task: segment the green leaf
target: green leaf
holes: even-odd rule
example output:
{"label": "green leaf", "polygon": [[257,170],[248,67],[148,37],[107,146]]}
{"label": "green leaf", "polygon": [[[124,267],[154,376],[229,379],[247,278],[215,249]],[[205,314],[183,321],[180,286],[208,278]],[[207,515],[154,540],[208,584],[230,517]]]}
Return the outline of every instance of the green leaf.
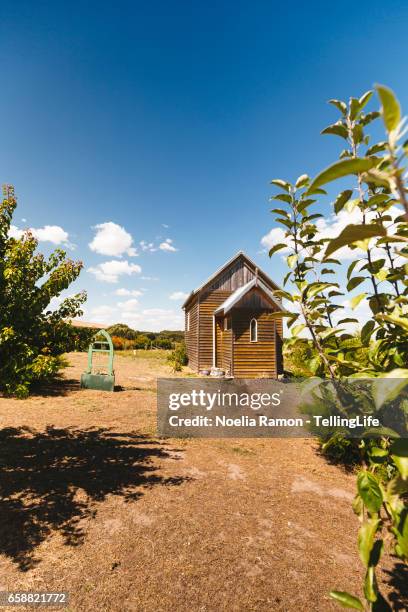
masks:
{"label": "green leaf", "polygon": [[357,242],[377,236],[386,236],[386,231],[383,226],[375,224],[363,224],[361,225],[350,225],[345,228],[338,237],[331,240],[329,242],[325,252],[325,258],[344,246],[350,245]]}
{"label": "green leaf", "polygon": [[351,190],[345,190],[340,193],[337,197],[334,203],[334,210],[336,214],[338,214],[352,195],[353,191]]}
{"label": "green leaf", "polygon": [[278,319],[282,317],[284,318],[288,318],[297,319],[299,315],[295,313],[287,311],[275,311],[273,312],[269,312],[268,314],[268,318],[274,319]]}
{"label": "green leaf", "polygon": [[372,169],[362,174],[362,180],[368,184],[372,184],[379,187],[384,187],[388,189],[390,188],[390,182],[389,175],[385,172],[379,170],[373,167]]}
{"label": "green leaf", "polygon": [[288,194],[280,193],[271,197],[270,200],[278,200],[283,201],[290,204],[292,203],[292,197]]}
{"label": "green leaf", "polygon": [[359,102],[359,110],[361,111],[366,105],[371,98],[373,94],[373,92],[372,90],[368,90],[366,93],[361,96],[358,102]]}
{"label": "green leaf", "polygon": [[358,320],[354,318],[347,317],[347,318],[342,319],[338,321],[339,326],[340,325],[346,323],[358,323]]}
{"label": "green leaf", "polygon": [[391,195],[387,194],[380,194],[382,193],[374,195],[370,198],[369,199],[367,203],[370,206],[375,206],[379,204],[381,204],[389,200]]}
{"label": "green leaf", "polygon": [[289,193],[291,185],[288,182],[281,179],[274,179],[270,181],[270,183],[276,186],[280,187]]}
{"label": "green leaf", "polygon": [[358,610],[363,611],[364,607],[360,599],[346,592],[340,591],[330,591],[329,595],[344,607]]}
{"label": "green leaf", "polygon": [[291,229],[294,224],[290,219],[287,219],[277,218],[276,221],[277,222],[282,224],[288,228],[289,229]]}
{"label": "green leaf", "polygon": [[374,381],[372,389],[373,399],[374,399],[377,410],[382,407],[382,405],[395,399],[408,384],[408,369],[395,369],[382,376]]}
{"label": "green leaf", "polygon": [[285,243],[277,243],[279,244],[275,244],[269,251],[269,257],[270,257],[276,252],[284,248],[287,248],[288,245]]}
{"label": "green leaf", "polygon": [[357,277],[352,277],[349,281],[347,285],[347,289],[348,291],[352,291],[355,288],[360,284],[366,280],[366,278],[362,276],[355,276]]}
{"label": "green leaf", "polygon": [[361,120],[360,118],[360,123],[365,126],[366,125],[367,125],[374,120],[380,116],[380,113],[377,111],[372,111],[374,112],[370,112],[365,115],[362,115]]}
{"label": "green leaf", "polygon": [[378,320],[387,321],[402,328],[403,329],[408,332],[408,318],[403,318],[396,315],[389,315],[379,314],[377,317]]}
{"label": "green leaf", "polygon": [[371,519],[366,522],[360,527],[358,535],[358,544],[359,554],[362,561],[366,568],[370,565],[371,555],[373,550],[375,538],[380,522],[378,518],[376,519]]}
{"label": "green leaf", "polygon": [[375,327],[375,321],[371,320],[370,320],[366,322],[361,330],[360,336],[363,343],[364,344],[370,340],[371,336],[372,333]]}
{"label": "green leaf", "polygon": [[361,263],[360,260],[356,259],[352,261],[352,262],[349,266],[347,272],[347,279],[349,280],[352,273],[355,267],[358,263]]}
{"label": "green leaf", "polygon": [[359,144],[362,142],[364,135],[362,126],[360,124],[356,124],[352,129],[353,137],[355,144]]}
{"label": "green leaf", "polygon": [[378,588],[375,573],[375,568],[371,565],[367,570],[364,583],[364,594],[367,600],[372,603],[376,603],[378,596]]}
{"label": "green leaf", "polygon": [[375,464],[380,464],[385,462],[385,461],[388,457],[388,450],[382,448],[376,447],[374,447],[369,450],[370,461]]}
{"label": "green leaf", "polygon": [[354,310],[366,296],[368,294],[364,293],[362,293],[355,296],[350,300],[350,306],[352,310]]}
{"label": "green leaf", "polygon": [[275,214],[280,214],[284,216],[289,216],[287,211],[283,210],[285,209],[281,209],[275,208],[277,209],[271,209],[270,213],[271,212]]}
{"label": "green leaf", "polygon": [[348,136],[348,131],[346,127],[340,122],[331,125],[327,127],[321,131],[321,134],[330,134],[337,135],[347,140]]}
{"label": "green leaf", "polygon": [[404,480],[408,479],[408,439],[398,438],[400,439],[395,440],[390,449],[390,453],[394,462],[396,465],[401,475]]}
{"label": "green leaf", "polygon": [[287,299],[288,300],[292,302],[294,302],[293,296],[288,292],[287,291],[279,290],[275,290],[273,293],[273,295],[279,298]]}
{"label": "green leaf", "polygon": [[371,157],[366,158],[356,158],[340,160],[327,168],[315,178],[309,188],[308,192],[309,194],[316,188],[342,177],[352,174],[357,174],[366,172],[378,164],[378,159]]}
{"label": "green leaf", "polygon": [[385,151],[387,147],[387,143],[385,142],[381,142],[371,146],[366,152],[366,156],[373,155],[380,152]]}
{"label": "green leaf", "polygon": [[374,475],[367,471],[361,471],[358,476],[357,481],[357,488],[365,506],[370,513],[377,513],[381,507],[383,499],[381,490],[378,481]]}
{"label": "green leaf", "polygon": [[359,111],[359,100],[355,98],[351,97],[349,102],[350,112],[350,119],[353,120],[355,119]]}
{"label": "green leaf", "polygon": [[382,106],[382,114],[385,126],[388,132],[396,129],[401,120],[401,112],[400,105],[393,91],[387,87],[382,85],[377,85],[376,87]]}
{"label": "green leaf", "polygon": [[290,277],[292,273],[290,270],[285,276],[283,282],[283,286],[285,286]]}
{"label": "green leaf", "polygon": [[327,195],[327,192],[323,189],[319,188],[315,188],[312,190],[309,188],[307,191],[308,195]]}
{"label": "green leaf", "polygon": [[296,336],[302,331],[306,328],[305,324],[301,324],[294,326],[291,330],[292,336]]}
{"label": "green leaf", "polygon": [[347,106],[345,102],[335,99],[331,99],[327,102],[337,107],[343,115],[346,115],[347,113]]}
{"label": "green leaf", "polygon": [[356,515],[361,517],[363,514],[363,503],[361,498],[359,494],[356,494],[354,498],[352,503],[352,507],[353,511]]}
{"label": "green leaf", "polygon": [[287,263],[290,268],[293,269],[295,268],[298,257],[296,254],[292,254],[287,257]]}
{"label": "green leaf", "polygon": [[383,268],[374,274],[374,275],[376,279],[380,281],[380,282],[385,280],[388,276],[388,270],[387,268]]}
{"label": "green leaf", "polygon": [[314,297],[317,294],[323,291],[329,287],[338,286],[338,285],[334,283],[315,282],[310,284],[309,284],[305,292],[308,298]]}
{"label": "green leaf", "polygon": [[308,183],[310,179],[308,175],[306,174],[302,174],[304,175],[299,176],[295,184],[296,189],[297,188],[300,188],[304,186]]}

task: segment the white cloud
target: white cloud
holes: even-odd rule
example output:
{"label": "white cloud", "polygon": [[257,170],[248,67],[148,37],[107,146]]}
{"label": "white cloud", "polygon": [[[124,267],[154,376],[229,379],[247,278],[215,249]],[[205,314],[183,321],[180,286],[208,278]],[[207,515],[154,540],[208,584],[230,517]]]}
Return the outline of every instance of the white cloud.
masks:
{"label": "white cloud", "polygon": [[159,331],[165,329],[182,330],[184,326],[184,317],[180,310],[156,308],[139,309],[139,305],[137,299],[131,299],[119,302],[115,306],[103,304],[92,308],[87,315],[87,320],[95,322],[102,323],[107,325],[116,323],[120,321],[127,324],[134,329],[149,331]]}
{"label": "white cloud", "polygon": [[102,323],[113,324],[116,320],[116,315],[115,317],[116,310],[114,307],[107,305],[100,305],[90,310],[90,316],[91,322],[97,322]]}
{"label": "white cloud", "polygon": [[130,299],[123,302],[118,302],[118,307],[124,312],[132,312],[138,309],[139,303],[137,299],[133,298],[134,299]]}
{"label": "white cloud", "polygon": [[[44,227],[38,228],[29,228],[29,230],[39,242],[50,242],[56,245],[64,244],[67,246],[72,246],[69,242],[69,234],[62,227],[54,225],[45,225]],[[9,231],[9,236],[16,239],[20,239],[25,231],[12,224]]]}
{"label": "white cloud", "polygon": [[117,261],[117,260],[110,261],[99,264],[97,266],[88,268],[88,272],[94,274],[97,279],[105,282],[114,283],[118,282],[120,275],[131,275],[135,273],[139,274],[141,272],[141,268],[139,265],[130,263],[126,260]]}
{"label": "white cloud", "polygon": [[189,294],[181,291],[176,291],[171,294],[170,293],[169,299],[174,300],[186,300]]}
{"label": "white cloud", "polygon": [[132,257],[137,255],[136,248],[132,247],[133,239],[131,235],[121,226],[111,221],[95,225],[96,233],[93,239],[89,244],[90,249],[98,254],[121,257],[125,254]]}
{"label": "white cloud", "polygon": [[[320,237],[325,238],[333,238],[338,236],[347,225],[362,223],[362,215],[360,209],[356,207],[351,213],[344,209],[337,214],[331,214],[327,217],[317,219],[316,224]],[[261,238],[261,245],[267,250],[278,243],[287,243],[287,247],[283,248],[278,253],[283,255],[288,253],[291,249],[294,242],[285,236],[285,230],[279,227],[270,230],[270,232]],[[351,249],[348,247],[343,247],[334,253],[333,257],[340,260],[352,260],[361,256],[366,253],[361,249]],[[394,206],[387,212],[393,217],[400,215],[401,211],[398,207]],[[367,215],[367,221],[374,217],[374,213]]]}
{"label": "white cloud", "polygon": [[142,250],[143,251],[153,252],[157,251],[157,246],[156,248],[153,242],[148,242],[144,240],[143,240],[139,243]]}
{"label": "white cloud", "polygon": [[122,312],[122,320],[132,327],[148,331],[159,331],[165,329],[181,330],[184,326],[184,318],[181,312],[168,309],[153,308],[149,309],[145,309],[139,312]]}
{"label": "white cloud", "polygon": [[[275,244],[282,243],[286,243],[290,244],[290,240],[285,236],[285,232],[281,227],[277,227],[271,229],[266,235],[261,238],[261,244],[265,249],[269,251]],[[287,247],[283,248],[278,253],[284,254],[289,252],[290,249],[288,245]]]}
{"label": "white cloud", "polygon": [[123,297],[128,296],[138,297],[139,296],[143,294],[143,291],[139,290],[129,290],[125,288],[120,288],[115,291],[115,295]]}
{"label": "white cloud", "polygon": [[150,281],[159,281],[159,279],[158,277],[144,276],[140,276],[141,280]]}
{"label": "white cloud", "polygon": [[178,249],[174,247],[173,242],[173,240],[168,238],[169,239],[167,239],[159,244],[159,249],[163,251],[172,252],[174,252],[178,250]]}
{"label": "white cloud", "polygon": [[161,224],[163,228],[168,229],[170,226],[164,223]]}
{"label": "white cloud", "polygon": [[[173,244],[173,239],[168,238],[158,244],[158,245],[153,242],[148,242],[144,240],[140,241],[139,245],[142,251],[147,252],[155,252],[159,250],[170,252],[175,252],[178,250]],[[160,241],[160,236],[156,238]]]}

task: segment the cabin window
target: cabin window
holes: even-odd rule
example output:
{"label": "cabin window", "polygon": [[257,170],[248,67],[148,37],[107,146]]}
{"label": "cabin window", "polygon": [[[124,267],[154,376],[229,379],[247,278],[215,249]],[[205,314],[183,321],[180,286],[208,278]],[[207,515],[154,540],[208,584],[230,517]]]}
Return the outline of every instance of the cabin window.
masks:
{"label": "cabin window", "polygon": [[231,318],[232,317],[228,316],[224,318],[224,331],[230,330],[231,328]]}
{"label": "cabin window", "polygon": [[257,320],[254,318],[253,318],[250,323],[250,341],[253,342],[257,342],[258,338],[258,331]]}
{"label": "cabin window", "polygon": [[190,330],[190,312],[187,312],[186,319],[186,331],[189,332]]}

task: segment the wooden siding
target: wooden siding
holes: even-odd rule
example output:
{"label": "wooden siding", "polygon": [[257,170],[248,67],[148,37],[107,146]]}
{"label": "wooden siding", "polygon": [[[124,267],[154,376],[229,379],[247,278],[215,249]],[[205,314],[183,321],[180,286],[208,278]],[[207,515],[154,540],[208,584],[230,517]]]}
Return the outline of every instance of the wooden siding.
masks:
{"label": "wooden siding", "polygon": [[[189,367],[197,372],[199,367],[198,358],[199,318],[199,303],[197,298],[185,312],[185,338],[186,346],[189,362]],[[187,320],[188,312],[190,315],[190,327],[188,332],[187,330]]]}
{"label": "wooden siding", "polygon": [[[217,317],[216,334],[216,365],[230,372],[233,376],[242,378],[275,377],[283,371],[282,354],[282,318],[273,319],[268,315],[279,308],[258,288],[253,288],[231,312],[232,326],[230,330],[223,330],[223,317]],[[185,314],[190,313],[190,330],[185,335],[190,367],[197,372],[204,369],[210,369],[213,365],[213,313],[234,291],[254,278],[255,270],[244,257],[240,256],[204,286],[186,303]],[[250,343],[250,321],[254,316],[258,321],[258,342]],[[272,285],[259,269],[259,277],[272,289]]]}
{"label": "wooden siding", "polygon": [[[275,320],[270,317],[271,309],[254,311],[246,308],[244,309],[238,308],[233,311],[232,322],[234,337],[233,349],[234,355],[234,376],[243,378],[272,377],[276,377],[278,372],[278,361],[276,358],[275,330],[276,324]],[[258,325],[258,338],[257,342],[250,342],[250,322],[252,318],[256,318]]]}
{"label": "wooden siding", "polygon": [[218,290],[224,290],[232,292],[236,289],[242,286],[253,279],[257,269],[259,278],[272,290],[279,288],[261,269],[257,268],[254,262],[250,261],[244,253],[239,253],[229,264],[225,266],[198,289],[192,292],[184,304],[183,308],[189,308],[192,302],[198,295]]}
{"label": "wooden siding", "polygon": [[231,293],[230,291],[221,291],[217,290],[205,295],[200,296],[199,323],[199,369],[208,369],[212,367],[213,363],[213,314],[217,307],[223,303]]}
{"label": "wooden siding", "polygon": [[259,288],[255,287],[242,298],[237,306],[240,309],[250,309],[255,311],[264,310],[277,310],[276,304],[271,301]]}
{"label": "wooden siding", "polygon": [[220,317],[216,319],[216,366],[221,368],[230,374],[232,374],[233,367],[232,360],[232,329],[224,330],[224,317]]}
{"label": "wooden siding", "polygon": [[254,273],[243,260],[244,259],[240,258],[228,268],[221,273],[207,286],[206,291],[213,291],[217,290],[228,291],[231,293],[240,287],[251,281],[254,277]]}

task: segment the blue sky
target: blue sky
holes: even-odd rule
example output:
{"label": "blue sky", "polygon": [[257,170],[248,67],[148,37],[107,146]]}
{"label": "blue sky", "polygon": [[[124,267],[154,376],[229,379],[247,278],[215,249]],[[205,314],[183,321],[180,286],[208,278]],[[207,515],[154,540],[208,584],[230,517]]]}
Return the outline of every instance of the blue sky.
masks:
{"label": "blue sky", "polygon": [[[312,176],[337,158],[341,143],[332,137],[318,135],[321,129],[338,117],[325,100],[360,95],[378,81],[396,90],[404,108],[408,108],[408,87],[406,77],[408,6],[407,1],[311,2],[122,2],[7,2],[0,2],[1,129],[0,182],[14,183],[20,203],[14,220],[16,228],[36,227],[42,251],[48,252],[54,245],[47,238],[66,243],[71,256],[84,260],[84,270],[74,288],[89,291],[85,319],[105,322],[124,321],[140,329],[180,328],[180,299],[169,298],[175,293],[188,293],[238,250],[244,250],[280,284],[285,270],[279,255],[269,261],[260,241],[274,226],[267,197],[272,193],[268,180],[277,177],[293,179],[305,172]],[[321,208],[329,218],[330,197]],[[124,228],[130,239],[113,225]]]}

